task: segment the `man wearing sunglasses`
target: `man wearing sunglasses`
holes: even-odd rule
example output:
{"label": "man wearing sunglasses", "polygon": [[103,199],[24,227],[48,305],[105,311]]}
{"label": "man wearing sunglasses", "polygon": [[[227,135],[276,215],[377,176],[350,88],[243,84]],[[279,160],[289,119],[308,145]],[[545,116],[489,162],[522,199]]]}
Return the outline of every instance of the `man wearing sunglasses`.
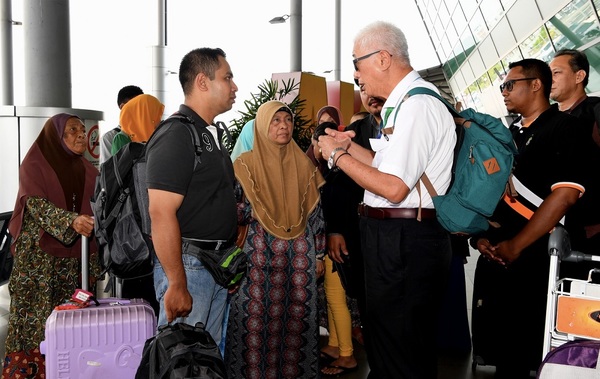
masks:
{"label": "man wearing sunglasses", "polygon": [[365,189],[364,200],[359,207],[361,243],[365,268],[366,308],[366,347],[371,379],[437,378],[437,366],[431,358],[436,356],[436,331],[437,319],[449,273],[451,253],[449,235],[438,222],[432,200],[425,188],[421,190],[419,179],[425,171],[439,194],[445,193],[450,183],[453,152],[456,139],[454,120],[443,104],[432,96],[416,95],[404,100],[408,91],[415,87],[426,87],[438,92],[435,86],[423,80],[411,66],[405,37],[400,29],[386,22],[376,22],[361,30],[355,39],[353,51],[355,72],[354,77],[362,91],[368,96],[386,100],[381,113],[382,121],[377,139],[370,140],[375,155],[350,140],[354,132],[338,132],[328,129],[328,136],[319,137],[319,144],[325,157],[332,157],[332,162]]}
{"label": "man wearing sunglasses", "polygon": [[[497,349],[497,357],[487,357],[496,362],[496,378],[506,378],[517,379],[530,377],[530,370],[537,370],[542,359],[549,262],[548,247],[548,238],[551,231],[563,218],[569,209],[585,191],[585,173],[582,169],[585,165],[577,151],[582,147],[583,139],[582,126],[576,118],[559,111],[557,104],[550,106],[549,96],[552,85],[552,74],[546,62],[535,59],[525,59],[510,64],[508,73],[500,89],[508,112],[521,115],[509,126],[518,149],[515,161],[513,182],[515,191],[509,191],[499,203],[492,218],[499,227],[492,227],[483,235],[471,239],[484,258],[478,263],[475,275],[485,276],[487,281],[494,284],[494,288],[487,289],[484,305],[488,305],[486,312],[489,317],[481,321],[488,325],[489,334],[485,336]],[[506,333],[519,336],[519,343],[506,337]]]}

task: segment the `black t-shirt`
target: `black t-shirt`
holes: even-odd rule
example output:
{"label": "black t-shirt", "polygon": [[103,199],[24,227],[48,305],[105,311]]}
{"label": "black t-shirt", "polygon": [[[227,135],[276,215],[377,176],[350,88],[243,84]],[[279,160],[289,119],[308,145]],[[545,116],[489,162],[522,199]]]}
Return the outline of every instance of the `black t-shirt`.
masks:
{"label": "black t-shirt", "polygon": [[[559,183],[575,183],[586,187],[587,179],[584,162],[580,159],[581,146],[584,142],[584,128],[579,119],[559,111],[556,104],[545,111],[527,128],[519,128],[513,123],[510,128],[518,150],[515,160],[514,175],[530,190],[543,200],[552,192],[552,186]],[[491,228],[488,232],[491,238],[497,242],[514,237],[525,225],[528,221],[509,207],[501,200],[491,219],[498,222],[503,226],[498,230]],[[531,210],[537,209],[520,196],[519,200]],[[539,241],[543,249],[547,249],[547,242]]]}
{"label": "black t-shirt", "polygon": [[[213,135],[207,128],[207,123],[188,107],[181,104],[179,112],[191,118],[200,138],[202,152],[200,157],[201,161],[194,170],[195,153],[192,136],[181,120],[176,120],[161,126],[161,132],[151,139],[147,147],[147,183],[149,189],[158,189],[184,195],[184,199],[177,213],[182,237],[211,240],[229,240],[235,237],[237,229],[237,211],[234,193],[234,176],[232,163],[224,146],[214,139]],[[217,147],[218,142],[221,148]]]}
{"label": "black t-shirt", "polygon": [[[575,205],[572,210],[573,217],[577,217],[585,225],[591,225],[600,224],[600,175],[594,174],[600,166],[600,147],[594,141],[592,136],[594,132],[594,125],[600,121],[600,98],[596,97],[587,97],[570,112],[570,114],[582,120],[585,131],[586,140],[579,154],[581,165],[587,166],[587,180],[586,191],[584,195]],[[596,254],[600,254],[600,252],[595,252]]]}
{"label": "black t-shirt", "polygon": [[355,131],[356,135],[353,139],[354,142],[367,149],[372,150],[371,148],[369,138],[376,138],[378,134],[378,124],[374,116],[370,114],[362,119],[358,120],[347,126],[345,130],[350,130]]}
{"label": "black t-shirt", "polygon": [[[326,168],[322,172],[325,178],[326,182],[321,191],[323,212],[326,223],[326,233],[342,233],[346,240],[347,247],[351,250],[360,248],[360,243],[358,225],[358,205],[363,199],[365,190],[346,174],[342,171],[332,171]],[[369,138],[373,138],[378,134],[377,123],[371,114],[368,116],[349,125],[345,130],[351,130],[355,132],[354,142],[367,149],[371,150]]]}

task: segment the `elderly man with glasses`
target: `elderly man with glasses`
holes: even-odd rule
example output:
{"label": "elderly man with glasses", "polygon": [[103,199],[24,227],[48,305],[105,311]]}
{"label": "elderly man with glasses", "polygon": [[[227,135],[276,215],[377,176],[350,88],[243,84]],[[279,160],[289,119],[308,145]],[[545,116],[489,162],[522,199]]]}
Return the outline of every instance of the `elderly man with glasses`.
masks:
{"label": "elderly man with glasses", "polygon": [[[490,229],[483,235],[471,238],[472,243],[482,254],[476,268],[476,277],[485,277],[488,283],[494,283],[494,288],[488,288],[481,301],[489,318],[477,321],[486,324],[485,335],[476,335],[477,329],[473,327],[473,337],[494,345],[497,357],[482,357],[496,363],[496,378],[530,378],[530,370],[537,370],[541,361],[549,269],[548,240],[549,234],[557,224],[564,223],[563,218],[569,209],[585,191],[586,172],[582,149],[584,145],[584,128],[578,119],[559,111],[557,104],[550,105],[549,97],[552,85],[552,72],[545,62],[535,59],[525,59],[510,64],[508,74],[500,88],[507,110],[520,116],[509,126],[518,149],[512,180],[513,187],[499,203],[492,217],[499,227]],[[518,343],[506,336],[507,332],[519,339]],[[476,279],[474,291],[478,291]]]}
{"label": "elderly man with glasses", "polygon": [[330,167],[338,167],[365,189],[364,202],[359,206],[361,243],[365,268],[366,308],[366,347],[370,370],[369,378],[397,379],[402,378],[437,378],[437,367],[435,363],[437,318],[448,277],[451,254],[449,235],[438,222],[432,200],[425,188],[421,191],[420,176],[427,173],[438,193],[445,193],[451,180],[451,169],[456,138],[453,118],[442,103],[431,96],[417,95],[404,99],[410,88],[425,87],[437,92],[436,87],[422,79],[411,66],[405,36],[399,28],[386,22],[375,22],[359,32],[355,40],[353,49],[355,72],[354,76],[362,91],[375,98],[386,99],[381,115],[380,138],[370,140],[373,153],[350,141],[353,132],[338,132],[328,129],[328,136],[321,136],[318,142],[324,157],[329,157]]}

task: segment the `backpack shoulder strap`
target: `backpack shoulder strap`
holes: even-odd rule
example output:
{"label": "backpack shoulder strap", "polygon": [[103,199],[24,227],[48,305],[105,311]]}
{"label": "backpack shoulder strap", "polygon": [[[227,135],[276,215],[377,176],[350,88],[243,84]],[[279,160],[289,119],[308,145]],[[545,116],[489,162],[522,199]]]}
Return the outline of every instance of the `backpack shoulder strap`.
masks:
{"label": "backpack shoulder strap", "polygon": [[179,120],[182,124],[186,126],[191,135],[194,146],[195,153],[194,170],[201,161],[201,155],[203,151],[199,136],[197,131],[194,126],[195,124],[194,120],[190,117],[180,112],[176,112],[164,120],[156,127],[155,131],[152,135],[148,142],[150,142],[150,139],[159,133],[159,129],[164,125],[174,120]]}
{"label": "backpack shoulder strap", "polygon": [[[405,101],[412,96],[422,94],[431,96],[437,99],[443,103],[454,118],[463,118],[448,101],[431,89],[424,87],[416,87],[411,89],[410,89],[402,100],[401,103]],[[424,171],[419,180],[426,188],[432,198],[438,196],[437,191]],[[461,133],[457,135],[457,143],[454,150],[454,156],[452,170],[453,176],[455,170],[457,153],[463,138],[462,132],[462,128],[460,128]],[[420,191],[420,187],[416,187],[419,194],[419,198],[421,198]],[[422,207],[419,204],[419,213]]]}
{"label": "backpack shoulder strap", "polygon": [[233,140],[230,132],[225,123],[221,121],[214,122],[217,129],[222,131],[217,133],[221,134],[225,132],[225,136],[229,145],[229,146],[233,146]]}
{"label": "backpack shoulder strap", "polygon": [[402,101],[404,101],[410,97],[414,95],[423,94],[431,96],[436,98],[442,102],[446,107],[452,115],[454,117],[458,117],[458,118],[462,117],[449,102],[440,95],[434,91],[428,88],[424,87],[415,87],[408,91],[405,97]]}

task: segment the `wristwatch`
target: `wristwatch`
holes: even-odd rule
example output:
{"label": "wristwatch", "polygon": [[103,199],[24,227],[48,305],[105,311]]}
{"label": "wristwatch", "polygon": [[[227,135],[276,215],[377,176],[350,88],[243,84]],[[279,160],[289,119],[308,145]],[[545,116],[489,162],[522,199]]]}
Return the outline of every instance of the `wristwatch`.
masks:
{"label": "wristwatch", "polygon": [[341,147],[336,147],[331,153],[328,159],[328,163],[327,161],[328,167],[329,169],[333,169],[334,165],[334,159],[337,152],[342,151],[346,151],[346,149]]}

